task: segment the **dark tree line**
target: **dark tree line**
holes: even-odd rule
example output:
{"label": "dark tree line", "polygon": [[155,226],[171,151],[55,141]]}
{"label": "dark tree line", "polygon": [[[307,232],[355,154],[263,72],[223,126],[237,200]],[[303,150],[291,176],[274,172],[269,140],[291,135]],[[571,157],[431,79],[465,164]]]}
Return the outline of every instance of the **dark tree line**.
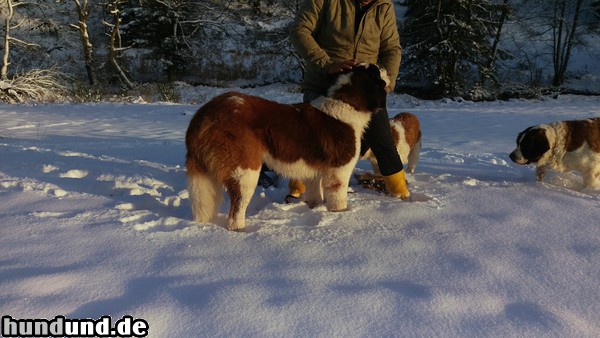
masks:
{"label": "dark tree line", "polygon": [[498,47],[502,33],[502,29],[510,11],[507,0],[502,2],[495,2],[484,0],[407,0],[404,4],[407,8],[406,16],[402,28],[407,55],[405,65],[409,70],[406,75],[424,82],[436,95],[459,95],[465,92],[467,84],[474,81],[470,78],[476,70],[480,76],[477,83],[482,84],[489,80],[498,83],[495,74],[495,63],[497,59],[506,57],[506,53]]}
{"label": "dark tree line", "polygon": [[[525,44],[541,40],[543,47],[542,53],[548,55],[552,61],[553,71],[551,85],[559,87],[564,83],[570,62],[570,58],[575,47],[583,44],[581,33],[593,34],[593,29],[598,29],[599,1],[577,0],[406,0],[401,4],[407,8],[402,28],[403,43],[406,51],[402,71],[407,83],[413,83],[433,96],[475,96],[503,85],[499,77],[498,64],[503,61],[507,64],[520,56],[501,46],[510,45],[504,42],[514,39],[515,27],[521,27],[520,32],[527,32],[521,38]],[[522,43],[520,49],[530,61],[530,53]],[[511,25],[513,30],[506,31],[507,25]],[[531,61],[530,67],[535,67]]]}
{"label": "dark tree line", "polygon": [[[281,81],[299,81],[302,75],[302,62],[295,54],[288,40],[289,26],[301,0],[33,0],[0,0],[3,41],[1,72],[2,88],[9,88],[8,81],[22,75],[22,68],[40,68],[33,63],[39,60],[48,64],[66,54],[73,61],[58,63],[59,68],[77,78],[84,78],[90,87],[104,87],[115,82],[124,88],[135,88],[138,83],[164,81],[184,81],[196,84],[224,84],[246,78],[248,85]],[[512,81],[526,82],[530,86],[552,85],[560,86],[565,82],[574,49],[586,43],[585,35],[598,34],[600,27],[600,0],[395,0],[404,54],[400,72],[399,90],[416,88],[430,97],[453,96],[488,98]],[[550,68],[553,74],[542,72]]]}

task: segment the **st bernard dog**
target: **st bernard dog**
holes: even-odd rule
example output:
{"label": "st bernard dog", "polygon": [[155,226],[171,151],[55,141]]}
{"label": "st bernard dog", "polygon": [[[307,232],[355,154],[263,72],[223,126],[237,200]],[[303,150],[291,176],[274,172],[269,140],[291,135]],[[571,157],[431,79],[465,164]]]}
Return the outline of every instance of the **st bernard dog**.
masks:
{"label": "st bernard dog", "polygon": [[600,118],[589,118],[591,119],[564,121],[530,127],[518,134],[517,141],[517,147],[509,156],[511,160],[518,164],[536,164],[536,175],[538,181],[542,181],[548,169],[552,169],[560,172],[577,171],[582,175],[584,188],[600,190]]}
{"label": "st bernard dog", "polygon": [[325,201],[328,211],[342,211],[347,209],[348,182],[359,157],[361,137],[373,113],[386,106],[386,86],[390,83],[386,71],[373,64],[361,64],[346,73],[339,75],[326,96],[320,97],[309,103],[284,104],[236,92],[229,92],[214,98],[199,109],[190,122],[186,135],[186,165],[190,202],[195,221],[201,223],[210,222],[216,216],[223,199],[223,186],[227,191],[231,200],[228,221],[228,230],[244,231],[246,210],[257,185],[260,169],[263,163],[279,174],[306,182],[306,202],[313,207]]}
{"label": "st bernard dog", "polygon": [[[390,119],[390,126],[393,139],[402,162],[407,165],[407,171],[413,174],[419,159],[421,146],[421,137],[422,135],[418,118],[414,114],[406,112],[402,112]],[[381,176],[376,157],[370,149],[360,158],[365,160],[369,160],[373,169],[374,175]]]}

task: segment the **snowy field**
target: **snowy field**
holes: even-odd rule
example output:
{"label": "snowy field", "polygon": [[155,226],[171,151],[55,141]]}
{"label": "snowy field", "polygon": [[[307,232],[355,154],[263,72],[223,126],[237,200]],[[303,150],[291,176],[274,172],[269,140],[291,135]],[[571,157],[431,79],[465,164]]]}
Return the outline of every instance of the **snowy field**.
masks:
{"label": "snowy field", "polygon": [[[596,337],[600,336],[600,194],[581,189],[581,177],[574,173],[549,174],[545,183],[536,182],[532,166],[516,166],[508,158],[518,132],[531,125],[559,120],[600,116],[600,97],[561,96],[557,99],[484,103],[441,101],[430,102],[391,94],[389,116],[407,110],[419,116],[423,131],[423,150],[415,174],[407,176],[414,200],[405,203],[357,186],[349,196],[350,212],[330,213],[322,206],[312,210],[301,203],[283,205],[287,180],[278,188],[258,188],[248,212],[247,233],[226,232],[225,204],[215,225],[191,223],[184,167],[184,133],[197,107],[220,90],[203,87],[184,96],[197,98],[197,104],[119,104],[0,106],[0,313],[15,318],[99,318],[105,314],[116,320],[126,315],[147,320],[150,337],[290,337],[295,336],[318,337]],[[244,91],[283,102],[299,102],[302,95],[282,85]],[[370,170],[367,161],[360,161],[357,170]]]}

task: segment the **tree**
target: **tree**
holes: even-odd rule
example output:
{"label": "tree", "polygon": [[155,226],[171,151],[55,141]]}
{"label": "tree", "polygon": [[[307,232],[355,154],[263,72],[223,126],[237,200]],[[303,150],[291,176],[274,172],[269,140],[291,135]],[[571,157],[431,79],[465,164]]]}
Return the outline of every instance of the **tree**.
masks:
{"label": "tree", "polygon": [[503,0],[502,4],[497,7],[500,12],[498,20],[496,31],[491,48],[490,52],[487,56],[487,62],[480,66],[480,79],[479,86],[484,86],[487,80],[492,80],[494,84],[499,85],[499,82],[496,76],[496,72],[495,65],[499,53],[503,53],[499,49],[499,44],[501,40],[502,32],[504,25],[506,22],[511,11],[509,0]]}
{"label": "tree", "polygon": [[1,67],[0,78],[2,80],[8,80],[8,74],[7,76],[8,71],[10,51],[11,33],[10,31],[12,27],[12,20],[14,13],[14,5],[12,0],[5,0],[6,9],[8,13],[5,18],[5,23],[4,48],[2,68]]}
{"label": "tree", "polygon": [[2,57],[2,66],[0,69],[0,80],[8,80],[8,67],[10,64],[10,52],[12,43],[18,43],[30,47],[40,47],[38,44],[28,43],[22,40],[16,38],[11,35],[11,30],[19,27],[21,23],[13,26],[12,21],[14,15],[14,11],[16,7],[28,5],[30,3],[24,2],[14,3],[13,0],[4,0],[0,1],[0,5],[4,3],[4,7],[0,7],[1,13],[7,12],[6,16],[4,19],[4,51]]}
{"label": "tree", "polygon": [[75,4],[78,17],[78,25],[70,25],[79,31],[82,45],[85,62],[85,66],[87,73],[90,85],[95,85],[98,81],[95,65],[94,56],[94,50],[89,33],[87,20],[90,14],[89,0],[72,0]]}
{"label": "tree", "polygon": [[266,77],[274,74],[274,70],[263,66],[267,62],[287,62],[296,66],[289,45],[287,22],[291,22],[294,7],[299,3],[280,0],[248,0],[228,1],[212,0],[200,1],[182,0],[176,1],[140,0],[125,3],[122,11],[124,39],[124,44],[134,44],[138,52],[138,63],[154,70],[161,70],[166,81],[181,80],[188,80],[210,83],[260,76]]}
{"label": "tree", "polygon": [[552,43],[554,74],[552,82],[552,86],[559,86],[563,84],[565,80],[565,76],[569,63],[572,51],[576,43],[576,32],[580,24],[579,19],[584,0],[553,0],[554,8],[554,15],[551,27],[552,29]]}
{"label": "tree", "polygon": [[600,17],[600,0],[593,0],[591,4],[593,14],[595,17],[595,24],[597,27]]}
{"label": "tree", "polygon": [[402,4],[407,7],[404,24],[402,28],[404,46],[408,57],[403,66],[408,72],[408,76],[418,81],[425,81],[440,95],[461,95],[465,93],[470,82],[474,76],[474,70],[479,69],[480,78],[493,78],[494,63],[501,53],[497,45],[501,35],[501,22],[506,19],[505,15],[506,2],[502,3],[485,0],[407,0]]}
{"label": "tree", "polygon": [[31,5],[31,3],[25,2],[16,3],[11,0],[4,0],[0,2],[0,12],[3,16],[6,11],[4,19],[4,51],[2,57],[2,66],[0,70],[0,101],[12,103],[20,103],[29,100],[51,100],[61,95],[66,89],[61,83],[63,74],[55,69],[35,69],[9,78],[8,73],[8,69],[10,62],[11,45],[15,43],[28,47],[40,48],[40,45],[26,42],[12,36],[12,30],[17,28],[21,25],[22,21],[15,25],[12,22],[15,12],[15,8],[20,6]]}
{"label": "tree", "polygon": [[185,73],[193,60],[192,51],[193,40],[200,40],[204,38],[207,30],[219,30],[221,19],[226,16],[228,12],[222,9],[221,1],[201,1],[203,2],[181,0],[177,1],[147,0],[142,0],[134,3],[130,2],[123,5],[123,19],[126,23],[122,29],[125,33],[124,42],[133,45],[137,48],[144,48],[152,51],[153,60],[159,60],[169,80],[173,80],[180,74]]}
{"label": "tree", "polygon": [[107,4],[109,13],[112,16],[113,22],[111,23],[104,21],[103,23],[110,28],[109,37],[109,47],[108,60],[115,70],[122,83],[129,89],[135,88],[135,84],[131,80],[119,62],[123,52],[129,47],[123,47],[122,44],[120,29],[121,22],[120,9],[121,0],[112,0]]}
{"label": "tree", "polygon": [[597,34],[597,15],[595,3],[600,3],[594,0],[513,0],[521,10],[515,21],[527,35],[518,42],[525,47],[524,52],[533,52],[537,54],[537,67],[541,70],[550,69],[551,74],[543,76],[546,85],[559,86],[563,85],[567,77],[573,51],[578,47],[587,45],[586,35]]}

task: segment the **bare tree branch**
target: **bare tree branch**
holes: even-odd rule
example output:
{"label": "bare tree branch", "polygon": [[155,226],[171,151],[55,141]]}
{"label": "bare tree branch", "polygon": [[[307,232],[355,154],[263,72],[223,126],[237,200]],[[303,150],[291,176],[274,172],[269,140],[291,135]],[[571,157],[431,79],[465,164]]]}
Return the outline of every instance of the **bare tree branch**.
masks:
{"label": "bare tree branch", "polygon": [[80,35],[80,38],[83,50],[86,71],[88,76],[88,80],[91,86],[97,84],[98,80],[95,66],[94,53],[94,48],[90,36],[88,28],[87,21],[90,12],[88,0],[83,0],[83,3],[78,0],[72,0],[75,4],[78,17],[78,25],[71,24],[70,26],[78,30]]}
{"label": "bare tree branch", "polygon": [[120,53],[124,49],[121,47],[121,43],[119,27],[121,22],[119,6],[120,2],[119,0],[113,0],[113,2],[109,4],[109,12],[112,14],[114,22],[112,24],[105,21],[103,21],[104,24],[111,28],[109,44],[109,53],[108,58],[110,63],[116,71],[123,84],[127,86],[127,88],[131,89],[135,88],[135,84],[129,78],[129,77],[119,63]]}

